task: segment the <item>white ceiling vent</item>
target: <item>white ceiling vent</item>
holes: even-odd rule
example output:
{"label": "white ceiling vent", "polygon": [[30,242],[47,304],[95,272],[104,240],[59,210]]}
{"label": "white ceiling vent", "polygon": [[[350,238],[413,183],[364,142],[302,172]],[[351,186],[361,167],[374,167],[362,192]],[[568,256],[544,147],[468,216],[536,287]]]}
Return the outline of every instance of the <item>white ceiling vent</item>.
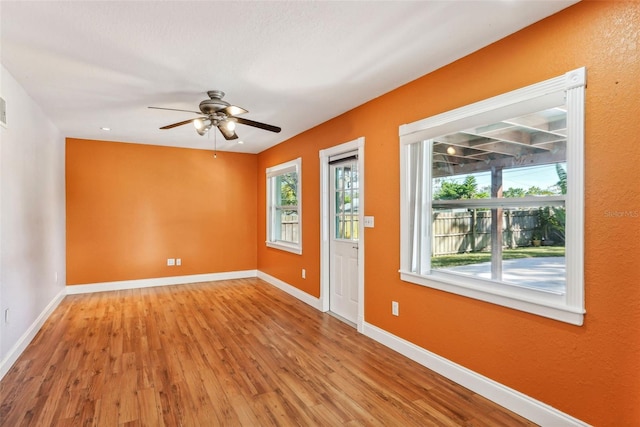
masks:
{"label": "white ceiling vent", "polygon": [[7,127],[6,103],[5,99],[1,97],[0,98],[0,123],[3,127]]}

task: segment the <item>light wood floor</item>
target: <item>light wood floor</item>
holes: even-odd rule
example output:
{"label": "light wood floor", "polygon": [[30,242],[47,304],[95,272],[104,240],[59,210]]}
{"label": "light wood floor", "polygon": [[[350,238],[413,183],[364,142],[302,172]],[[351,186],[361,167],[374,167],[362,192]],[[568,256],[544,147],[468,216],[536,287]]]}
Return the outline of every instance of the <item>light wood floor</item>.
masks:
{"label": "light wood floor", "polygon": [[33,341],[0,383],[0,426],[143,426],[267,426],[271,425],[332,426],[516,426],[533,424],[438,375],[358,333],[351,327],[329,315],[321,313],[257,278],[238,280],[67,296],[49,319]]}

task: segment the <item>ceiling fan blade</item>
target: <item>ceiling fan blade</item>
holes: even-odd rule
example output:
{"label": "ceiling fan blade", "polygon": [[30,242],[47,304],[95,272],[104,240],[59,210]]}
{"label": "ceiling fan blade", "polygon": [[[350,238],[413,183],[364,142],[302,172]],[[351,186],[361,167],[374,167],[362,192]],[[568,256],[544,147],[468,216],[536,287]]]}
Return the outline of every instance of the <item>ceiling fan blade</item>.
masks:
{"label": "ceiling fan blade", "polygon": [[247,113],[248,111],[240,107],[232,105],[229,105],[229,106],[221,110],[219,110],[228,116],[233,116],[241,114]]}
{"label": "ceiling fan blade", "polygon": [[188,112],[198,114],[202,114],[201,112],[197,111],[188,110],[176,109],[171,108],[157,107],[150,106],[147,108],[152,109],[166,110],[173,111]]}
{"label": "ceiling fan blade", "polygon": [[259,128],[277,133],[281,131],[281,128],[279,127],[254,121],[243,118],[237,117],[233,117],[233,121],[234,120],[238,123]]}
{"label": "ceiling fan blade", "polygon": [[202,117],[198,117],[196,118],[195,118],[179,122],[168,125],[159,128],[163,130],[170,129],[190,123]]}
{"label": "ceiling fan blade", "polygon": [[226,140],[233,140],[238,138],[237,134],[233,131],[226,128],[224,124],[222,124],[217,126],[221,133],[222,133]]}

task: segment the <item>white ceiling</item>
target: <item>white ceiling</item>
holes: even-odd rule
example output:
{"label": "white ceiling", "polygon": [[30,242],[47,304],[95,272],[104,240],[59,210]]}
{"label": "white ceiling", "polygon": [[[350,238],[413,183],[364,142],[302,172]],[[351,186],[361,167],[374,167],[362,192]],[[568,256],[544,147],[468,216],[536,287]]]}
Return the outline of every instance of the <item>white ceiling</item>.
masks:
{"label": "white ceiling", "polygon": [[[188,113],[147,109],[151,106],[196,110],[209,89],[226,91],[225,100],[250,111],[241,117],[282,127],[280,134],[240,125],[236,131],[245,144],[225,141],[218,132],[217,145],[220,150],[257,153],[489,44],[577,2],[575,0],[425,1],[48,1],[0,1],[1,62],[66,136],[195,148],[212,149],[214,135],[199,137],[191,124],[165,131],[157,128],[196,116]],[[7,100],[9,127],[11,118],[11,100]],[[107,133],[100,127],[111,127]]]}

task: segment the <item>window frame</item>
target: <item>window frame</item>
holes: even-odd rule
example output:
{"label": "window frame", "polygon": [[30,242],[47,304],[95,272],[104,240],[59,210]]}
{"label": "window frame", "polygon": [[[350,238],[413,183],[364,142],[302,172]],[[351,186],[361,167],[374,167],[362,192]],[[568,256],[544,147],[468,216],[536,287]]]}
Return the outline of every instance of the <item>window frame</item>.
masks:
{"label": "window frame", "polygon": [[[270,167],[266,169],[266,237],[265,245],[268,247],[298,254],[302,254],[302,175],[301,171],[302,163],[302,158],[300,157],[293,160]],[[278,219],[276,213],[278,206],[276,199],[276,186],[274,185],[278,177],[291,172],[295,172],[298,176],[296,197],[298,203],[296,209],[298,213],[298,243],[276,239],[276,234],[277,228],[275,223]]]}
{"label": "window frame", "polygon": [[[519,310],[576,325],[583,325],[585,311],[584,294],[584,133],[586,68],[582,67],[550,79],[399,127],[400,151],[400,212],[401,216],[400,239],[400,276],[401,280]],[[556,106],[563,102],[567,107],[567,191],[565,196],[566,220],[566,292],[562,295],[514,286],[502,285],[494,281],[443,273],[436,270],[427,271],[420,274],[413,272],[410,247],[412,243],[410,201],[410,180],[409,149],[411,145],[468,128],[494,122]],[[431,212],[432,202],[430,193],[423,208]],[[430,176],[431,164],[428,168]]]}

